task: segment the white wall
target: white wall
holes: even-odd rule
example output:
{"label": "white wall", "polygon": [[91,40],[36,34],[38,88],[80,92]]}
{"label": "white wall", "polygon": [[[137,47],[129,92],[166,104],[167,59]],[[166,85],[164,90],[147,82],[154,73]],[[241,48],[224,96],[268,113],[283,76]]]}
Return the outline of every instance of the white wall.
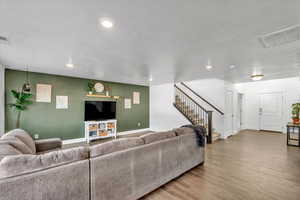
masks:
{"label": "white wall", "polygon": [[[293,78],[279,79],[275,80],[263,81],[244,83],[236,84],[235,87],[237,91],[244,94],[244,128],[248,129],[252,129],[259,130],[259,112],[260,102],[259,95],[262,93],[278,92],[282,92],[284,98],[283,103],[283,114],[284,118],[282,124],[283,127],[285,127],[286,123],[291,120],[291,104],[296,102],[300,102],[300,82],[298,77]],[[282,129],[285,131],[285,128]]]}
{"label": "white wall", "polygon": [[5,101],[4,97],[5,97],[4,93],[5,89],[4,90],[5,71],[3,66],[1,64],[0,67],[0,135],[4,134],[5,118],[4,116],[5,112]]}
{"label": "white wall", "polygon": [[[225,102],[224,95],[225,83],[223,80],[217,79],[205,79],[201,80],[196,80],[188,82],[185,82],[188,86],[207,100],[222,111],[226,110],[225,109]],[[206,108],[211,110],[212,109],[211,107],[207,105]]]}
{"label": "white wall", "polygon": [[182,125],[189,124],[189,121],[173,106],[174,100],[174,84],[172,83],[167,83],[169,84],[165,84],[153,86],[150,87],[150,129],[156,131],[170,130],[171,129],[182,126]]}

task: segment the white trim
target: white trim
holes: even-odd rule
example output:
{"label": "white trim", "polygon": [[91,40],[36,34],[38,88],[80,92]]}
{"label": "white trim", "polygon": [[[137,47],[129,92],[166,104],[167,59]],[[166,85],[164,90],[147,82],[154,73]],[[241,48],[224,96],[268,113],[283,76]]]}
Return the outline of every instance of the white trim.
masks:
{"label": "white trim", "polygon": [[76,143],[85,142],[86,140],[86,138],[75,138],[77,139],[73,139],[63,140],[63,145]]}
{"label": "white trim", "polygon": [[[75,138],[77,139],[73,139],[63,140],[63,145],[76,143],[85,142],[86,142],[86,138]],[[150,131],[150,128],[145,128],[147,129],[139,129],[127,131],[122,132],[118,132],[117,135],[126,135],[140,132],[145,131]]]}
{"label": "white trim", "polygon": [[126,135],[140,132],[145,131],[150,131],[150,128],[145,128],[147,129],[139,129],[127,131],[122,132],[118,132],[117,135]]}

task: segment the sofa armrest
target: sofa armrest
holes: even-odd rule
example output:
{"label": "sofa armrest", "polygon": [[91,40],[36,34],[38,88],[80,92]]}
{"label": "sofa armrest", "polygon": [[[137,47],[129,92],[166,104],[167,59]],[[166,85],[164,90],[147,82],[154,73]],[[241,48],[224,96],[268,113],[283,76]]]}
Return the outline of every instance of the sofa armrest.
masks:
{"label": "sofa armrest", "polygon": [[52,139],[47,139],[35,140],[36,150],[37,152],[50,151],[48,150],[61,149],[62,147],[62,140],[59,138],[50,138]]}

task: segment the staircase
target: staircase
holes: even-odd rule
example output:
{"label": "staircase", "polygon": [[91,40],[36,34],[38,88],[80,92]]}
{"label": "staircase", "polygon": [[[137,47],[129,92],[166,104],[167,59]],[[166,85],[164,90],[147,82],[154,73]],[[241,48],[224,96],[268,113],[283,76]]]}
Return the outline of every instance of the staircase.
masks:
{"label": "staircase", "polygon": [[[174,86],[175,92],[175,101],[173,104],[176,109],[189,121],[194,125],[199,125],[204,126],[207,130],[207,143],[211,143],[219,139],[220,138],[220,134],[216,132],[213,128],[212,123],[212,115],[213,111],[207,110],[204,108],[186,93],[175,84]],[[188,88],[185,84],[181,84],[186,87],[190,90],[192,89]]]}

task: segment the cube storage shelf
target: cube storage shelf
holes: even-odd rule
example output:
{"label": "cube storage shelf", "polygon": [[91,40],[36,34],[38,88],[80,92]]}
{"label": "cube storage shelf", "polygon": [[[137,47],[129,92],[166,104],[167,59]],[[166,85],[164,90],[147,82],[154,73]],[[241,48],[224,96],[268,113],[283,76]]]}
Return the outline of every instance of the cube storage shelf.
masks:
{"label": "cube storage shelf", "polygon": [[93,140],[107,138],[112,137],[116,138],[117,136],[117,120],[107,120],[103,121],[86,121],[85,124],[85,138],[88,144],[89,142]]}
{"label": "cube storage shelf", "polygon": [[300,124],[298,124],[288,123],[287,126],[287,145],[290,146],[295,146],[300,147]]}

